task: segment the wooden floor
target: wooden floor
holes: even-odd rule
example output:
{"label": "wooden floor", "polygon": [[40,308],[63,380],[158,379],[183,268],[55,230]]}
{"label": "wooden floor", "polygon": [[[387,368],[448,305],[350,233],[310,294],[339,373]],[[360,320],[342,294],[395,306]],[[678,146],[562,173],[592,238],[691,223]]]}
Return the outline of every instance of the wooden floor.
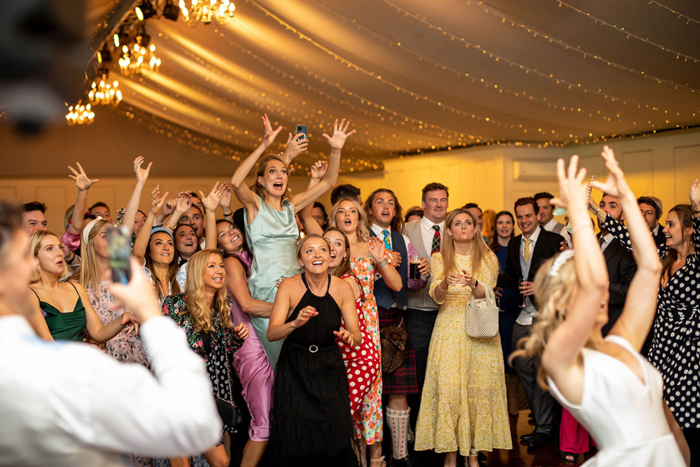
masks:
{"label": "wooden floor", "polygon": [[[531,433],[534,427],[528,424],[528,417],[529,411],[522,410],[517,420],[511,418],[511,433],[513,445],[513,450],[499,450],[488,454],[488,459],[485,464],[491,467],[509,466],[518,467],[579,466],[593,454],[578,455],[576,463],[568,463],[561,458],[559,453],[558,430],[555,434],[552,441],[547,447],[535,450],[530,449],[520,444],[519,439],[522,434]],[[420,467],[443,467],[443,457],[430,452],[420,452],[415,454]],[[464,466],[464,460],[460,457],[458,461],[458,467]]]}

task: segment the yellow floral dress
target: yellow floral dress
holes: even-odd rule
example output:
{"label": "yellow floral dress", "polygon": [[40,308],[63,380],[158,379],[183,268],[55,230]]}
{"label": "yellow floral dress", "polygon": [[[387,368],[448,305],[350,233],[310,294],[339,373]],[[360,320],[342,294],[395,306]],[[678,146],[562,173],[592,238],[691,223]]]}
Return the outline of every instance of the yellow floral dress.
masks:
{"label": "yellow floral dress", "polygon": [[[507,403],[502,352],[499,334],[492,338],[477,339],[467,336],[465,325],[467,304],[471,296],[471,288],[449,286],[446,298],[441,305],[432,335],[429,351],[426,376],[417,424],[415,450],[433,450],[439,453],[458,451],[466,457],[472,447],[477,451],[490,451],[494,449],[512,449],[512,444],[507,409]],[[491,287],[495,287],[500,266],[494,253],[490,252],[482,260],[482,267],[473,274],[476,279]],[[443,280],[445,274],[441,253],[434,253],[431,258],[431,274],[434,279],[431,284],[429,294],[434,298],[435,287]],[[455,255],[457,270],[472,271],[471,255]]]}

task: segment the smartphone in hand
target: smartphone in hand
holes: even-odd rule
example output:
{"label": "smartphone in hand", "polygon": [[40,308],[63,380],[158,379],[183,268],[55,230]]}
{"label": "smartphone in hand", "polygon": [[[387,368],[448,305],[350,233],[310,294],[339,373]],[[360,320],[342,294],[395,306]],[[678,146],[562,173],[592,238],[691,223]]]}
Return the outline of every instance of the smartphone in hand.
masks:
{"label": "smartphone in hand", "polygon": [[[303,133],[304,134],[304,138],[302,139],[307,139],[308,141],[308,126],[306,125],[297,125],[295,134]],[[300,137],[296,140],[301,140],[302,138]]]}
{"label": "smartphone in hand", "polygon": [[131,250],[131,237],[125,227],[109,227],[106,233],[109,261],[109,265],[111,269],[113,282],[127,285],[131,278],[131,268],[130,264]]}

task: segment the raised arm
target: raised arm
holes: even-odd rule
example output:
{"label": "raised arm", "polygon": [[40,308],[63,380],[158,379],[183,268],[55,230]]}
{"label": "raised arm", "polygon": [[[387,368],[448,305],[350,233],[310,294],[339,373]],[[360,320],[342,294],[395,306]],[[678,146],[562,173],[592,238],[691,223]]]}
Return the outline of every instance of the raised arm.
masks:
{"label": "raised arm", "polygon": [[293,204],[296,212],[311,204],[328,190],[335,186],[337,181],[340,165],[340,159],[341,151],[347,138],[355,132],[354,130],[348,132],[350,122],[343,119],[339,124],[337,118],[334,124],[334,132],[332,137],[324,133],[323,135],[327,140],[331,147],[330,157],[327,171],[321,182],[303,192],[293,196]]}
{"label": "raised arm", "polygon": [[384,280],[386,284],[391,290],[400,291],[403,286],[401,276],[393,265],[393,257],[387,252],[383,241],[376,237],[371,237],[368,246],[368,250],[376,265],[378,271]]}
{"label": "raised arm", "polygon": [[180,192],[174,203],[174,208],[172,214],[168,220],[164,223],[164,227],[168,228],[170,230],[174,233],[177,228],[179,220],[187,211],[191,208],[192,204],[191,198],[189,194],[185,192]]}
{"label": "raised arm", "polygon": [[628,227],[633,255],[637,265],[637,271],[630,284],[622,314],[609,333],[624,337],[636,350],[640,351],[653,323],[656,311],[658,289],[660,281],[661,269],[661,263],[658,256],[656,245],[642,216],[634,194],[629,187],[613,151],[606,145],[602,154],[609,172],[608,180],[603,184],[594,181],[594,186],[606,193],[620,198],[620,202]]}
{"label": "raised arm", "polygon": [[[316,219],[312,215],[314,202],[311,202],[299,212],[299,217],[303,225],[306,234],[316,234],[321,235],[323,234],[323,230]],[[328,168],[328,164],[324,161],[318,161],[310,168],[311,176],[307,190],[319,184],[324,177]]]}
{"label": "raised arm", "polygon": [[[573,401],[581,399],[583,381],[583,370],[578,357],[592,330],[608,285],[608,278],[606,265],[587,211],[587,198],[588,186],[585,169],[578,170],[578,156],[574,155],[571,159],[568,170],[565,171],[563,159],[559,159],[557,165],[560,193],[560,198],[552,200],[552,204],[566,208],[569,214],[572,227],[572,235],[575,249],[561,253],[555,263],[561,267],[565,264],[567,256],[572,254],[577,278],[577,292],[567,306],[565,318],[548,340],[542,358],[542,365],[568,399]],[[551,306],[562,308],[565,304],[555,302],[557,297],[542,297],[541,306]],[[552,267],[553,274],[557,274],[556,267]]]}
{"label": "raised arm", "polygon": [[137,181],[131,196],[127,204],[122,225],[125,226],[130,237],[133,233],[136,215],[139,205],[143,188],[148,178],[152,166],[152,162],[144,169],[141,167],[144,162],[144,156],[139,156],[134,161],[134,170],[136,175]]}
{"label": "raised arm", "polygon": [[693,234],[695,251],[695,255],[700,257],[700,179],[696,179],[691,187],[689,196],[693,213]]}
{"label": "raised arm", "polygon": [[216,227],[216,215],[215,213],[224,191],[224,185],[217,181],[215,185],[207,197],[200,191],[200,198],[205,209],[206,213],[205,222],[205,248],[217,248]]}
{"label": "raised arm", "polygon": [[233,223],[233,212],[231,204],[232,197],[232,193],[231,188],[227,185],[223,183],[223,191],[220,199],[219,204],[222,208],[223,218],[229,222]]}
{"label": "raised arm", "polygon": [[245,180],[249,173],[255,166],[258,160],[268,148],[282,129],[280,125],[276,130],[272,130],[268,115],[263,115],[262,120],[264,127],[264,135],[260,146],[253,151],[238,167],[234,173],[231,180],[231,187],[236,197],[243,205],[247,212],[249,223],[253,220],[257,214],[258,207],[258,199],[256,193],[246,185]]}
{"label": "raised arm", "polygon": [[79,162],[76,162],[79,172],[70,166],[68,166],[69,170],[73,173],[68,177],[74,180],[78,191],[77,199],[74,208],[70,225],[68,227],[67,232],[69,232],[73,235],[79,235],[83,226],[89,188],[100,180],[96,179],[89,179],[84,170]]}
{"label": "raised arm", "polygon": [[308,140],[302,131],[293,136],[290,132],[285,149],[281,156],[291,173],[292,171],[291,163],[297,156],[308,149]]}
{"label": "raised arm", "polygon": [[143,264],[147,248],[150,238],[153,222],[159,212],[164,204],[169,193],[167,192],[162,196],[160,195],[159,184],[152,190],[151,199],[151,206],[143,228],[141,229],[134,242],[133,251],[133,255],[139,260],[140,264]]}
{"label": "raised arm", "polygon": [[224,264],[226,272],[226,278],[228,287],[237,303],[245,313],[265,318],[269,318],[273,307],[272,303],[253,299],[250,293],[245,277],[245,269],[238,259],[231,257],[224,258]]}

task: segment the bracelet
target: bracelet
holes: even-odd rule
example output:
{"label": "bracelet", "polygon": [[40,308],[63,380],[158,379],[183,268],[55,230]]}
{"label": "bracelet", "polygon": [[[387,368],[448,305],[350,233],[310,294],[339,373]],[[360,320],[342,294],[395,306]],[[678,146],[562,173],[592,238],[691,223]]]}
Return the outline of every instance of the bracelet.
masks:
{"label": "bracelet", "polygon": [[593,229],[593,227],[591,223],[584,223],[584,224],[577,226],[571,229],[571,235],[573,236],[574,233],[579,230],[583,228],[589,228]]}
{"label": "bracelet", "polygon": [[174,232],[176,230],[177,226],[176,227],[172,227],[172,224],[168,223],[164,225],[166,226],[165,227]]}
{"label": "bracelet", "polygon": [[388,262],[386,259],[384,259],[379,263],[378,263],[377,267],[380,268],[385,268],[383,267],[387,266]]}
{"label": "bracelet", "polygon": [[223,215],[225,217],[227,217],[232,215],[233,213],[233,211],[229,211],[229,213],[226,213],[224,210]]}
{"label": "bracelet", "polygon": [[439,283],[437,288],[442,292],[445,293],[448,291],[449,287],[449,286],[448,284],[448,289],[443,290],[441,286],[442,285],[442,281],[440,284]]}

